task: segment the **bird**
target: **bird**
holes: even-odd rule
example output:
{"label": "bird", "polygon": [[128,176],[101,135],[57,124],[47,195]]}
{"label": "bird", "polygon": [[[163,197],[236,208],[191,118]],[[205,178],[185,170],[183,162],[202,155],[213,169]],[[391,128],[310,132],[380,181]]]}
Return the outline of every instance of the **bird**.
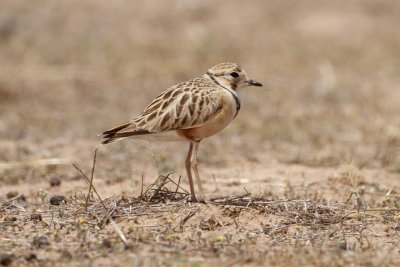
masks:
{"label": "bird", "polygon": [[[263,87],[261,83],[249,78],[244,69],[238,63],[221,63],[212,67],[203,75],[183,82],[173,86],[160,93],[136,118],[105,131],[100,134],[104,139],[101,144],[107,144],[127,138],[132,138],[150,140],[184,140],[189,142],[189,149],[185,160],[185,164],[190,190],[190,201],[207,202],[197,166],[197,155],[201,141],[219,132],[229,125],[238,114],[241,104],[238,92],[242,88],[250,86]],[[200,197],[196,197],[193,180],[193,173],[199,191]]]}

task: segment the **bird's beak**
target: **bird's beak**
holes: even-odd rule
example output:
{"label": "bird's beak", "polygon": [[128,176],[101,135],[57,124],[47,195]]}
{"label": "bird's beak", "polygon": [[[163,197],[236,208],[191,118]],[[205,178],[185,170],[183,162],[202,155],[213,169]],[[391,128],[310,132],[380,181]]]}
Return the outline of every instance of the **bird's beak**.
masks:
{"label": "bird's beak", "polygon": [[263,85],[261,83],[254,80],[247,80],[246,82],[249,86],[253,86],[262,87]]}

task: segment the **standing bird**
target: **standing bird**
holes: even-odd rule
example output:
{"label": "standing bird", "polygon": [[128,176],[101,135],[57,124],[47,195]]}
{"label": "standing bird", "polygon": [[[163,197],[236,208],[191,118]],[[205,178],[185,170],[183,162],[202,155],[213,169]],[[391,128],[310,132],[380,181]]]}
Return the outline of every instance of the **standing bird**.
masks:
{"label": "standing bird", "polygon": [[[151,140],[185,140],[190,142],[189,151],[185,161],[192,201],[204,201],[205,197],[197,167],[197,154],[200,142],[205,138],[220,132],[236,117],[240,109],[240,101],[237,91],[241,88],[249,86],[263,86],[258,82],[250,79],[240,65],[233,63],[221,63],[209,69],[203,76],[186,81],[169,88],[157,96],[137,118],[108,130],[101,134],[105,139],[101,144],[107,144],[114,141],[130,137]],[[194,174],[200,195],[200,199],[196,199],[193,183],[192,169]]]}

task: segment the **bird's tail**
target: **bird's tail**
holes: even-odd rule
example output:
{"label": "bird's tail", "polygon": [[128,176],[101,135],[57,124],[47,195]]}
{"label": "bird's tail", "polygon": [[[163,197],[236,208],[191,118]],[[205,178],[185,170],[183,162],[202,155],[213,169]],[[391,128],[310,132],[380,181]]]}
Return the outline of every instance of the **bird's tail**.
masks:
{"label": "bird's tail", "polygon": [[140,129],[135,129],[134,124],[133,126],[132,122],[128,122],[115,127],[108,130],[100,134],[102,137],[106,139],[102,143],[102,144],[106,144],[132,136],[139,135],[150,134],[150,132],[146,130]]}

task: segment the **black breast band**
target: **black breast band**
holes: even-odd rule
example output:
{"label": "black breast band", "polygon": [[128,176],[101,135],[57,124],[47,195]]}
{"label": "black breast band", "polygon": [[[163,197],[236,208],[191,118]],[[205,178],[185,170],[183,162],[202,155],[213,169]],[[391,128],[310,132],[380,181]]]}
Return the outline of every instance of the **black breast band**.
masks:
{"label": "black breast band", "polygon": [[219,83],[211,73],[207,72],[207,74],[210,78],[211,79],[218,85],[225,89],[226,90],[230,93],[231,93],[231,94],[234,99],[236,103],[236,113],[234,117],[234,119],[237,115],[241,107],[241,104],[239,99],[236,94],[235,94],[230,90]]}

